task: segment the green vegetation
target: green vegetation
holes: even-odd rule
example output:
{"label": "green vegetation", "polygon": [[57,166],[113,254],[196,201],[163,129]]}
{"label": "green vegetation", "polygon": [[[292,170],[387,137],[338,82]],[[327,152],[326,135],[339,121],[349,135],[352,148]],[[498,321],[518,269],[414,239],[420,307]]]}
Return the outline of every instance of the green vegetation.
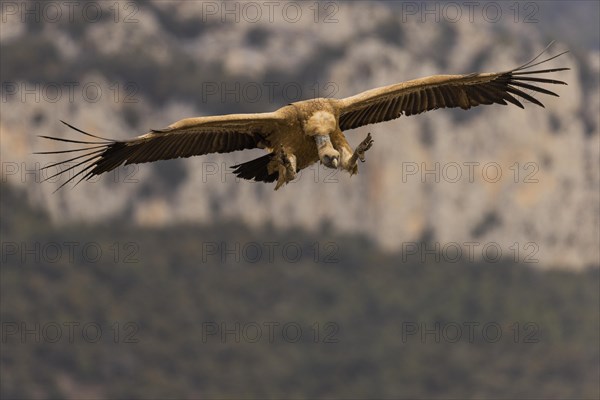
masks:
{"label": "green vegetation", "polygon": [[[2,357],[2,398],[92,397],[97,398],[240,398],[299,397],[462,398],[593,398],[598,396],[598,268],[582,272],[544,271],[506,262],[491,264],[403,262],[402,254],[385,254],[361,236],[333,234],[326,225],[316,234],[296,230],[278,231],[268,227],[257,231],[233,221],[209,226],[174,226],[158,229],[133,228],[112,220],[101,226],[77,224],[54,226],[43,213],[26,206],[25,194],[2,186],[2,256],[1,285]],[[241,250],[222,257],[211,252],[224,242],[231,251],[238,242]],[[257,263],[257,248],[266,249],[269,242],[276,242],[272,260],[265,253]],[[68,242],[75,242],[72,260],[67,250]],[[56,325],[62,328],[62,336],[56,340]],[[413,329],[431,330],[423,337]],[[95,323],[85,336],[81,328]],[[73,342],[69,342],[69,326],[73,326]],[[221,327],[231,331],[221,338]],[[303,330],[296,342],[297,325]],[[103,335],[96,341],[97,326]],[[298,247],[303,255],[295,261]],[[470,339],[468,324],[474,327]],[[100,258],[93,249],[103,250]],[[22,255],[22,249],[35,249]],[[287,245],[287,256],[280,250]]]}

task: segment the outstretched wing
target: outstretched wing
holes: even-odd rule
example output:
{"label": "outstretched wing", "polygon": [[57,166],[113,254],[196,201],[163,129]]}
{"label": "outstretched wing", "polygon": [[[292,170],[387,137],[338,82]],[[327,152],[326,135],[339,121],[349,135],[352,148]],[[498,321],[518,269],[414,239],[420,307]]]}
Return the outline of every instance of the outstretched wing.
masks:
{"label": "outstretched wing", "polygon": [[253,114],[237,114],[183,119],[172,124],[165,129],[155,130],[129,140],[120,141],[103,138],[83,131],[62,121],[66,125],[79,132],[94,139],[90,141],[75,140],[46,136],[41,137],[53,140],[88,145],[82,148],[55,151],[39,152],[35,154],[78,153],[78,156],[46,166],[44,169],[59,166],[61,170],[47,179],[75,170],[72,176],[56,190],[78,177],[80,178],[77,184],[83,180],[112,170],[123,164],[133,164],[215,153],[223,153],[268,146],[270,134],[280,128],[285,121],[285,114],[276,111],[271,113]]}
{"label": "outstretched wing", "polygon": [[437,75],[365,91],[357,95],[339,100],[340,112],[340,130],[347,130],[370,124],[382,122],[398,118],[402,115],[408,116],[440,108],[459,108],[466,109],[483,104],[503,104],[511,103],[521,108],[525,107],[514,97],[517,96],[543,107],[542,103],[526,91],[536,92],[559,97],[556,93],[538,86],[540,84],[557,84],[566,85],[565,82],[552,79],[542,78],[536,75],[568,70],[571,68],[559,68],[530,71],[530,68],[547,62],[566,53],[566,51],[542,61],[534,62],[553,44],[551,43],[537,57],[522,66],[505,72],[495,73],[474,73],[466,75]]}

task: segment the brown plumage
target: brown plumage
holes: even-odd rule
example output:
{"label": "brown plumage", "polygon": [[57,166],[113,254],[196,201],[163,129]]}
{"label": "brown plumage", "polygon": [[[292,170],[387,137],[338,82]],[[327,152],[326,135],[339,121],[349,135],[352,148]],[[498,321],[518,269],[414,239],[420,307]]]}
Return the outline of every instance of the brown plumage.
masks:
{"label": "brown plumage", "polygon": [[70,166],[46,179],[80,168],[74,175],[58,188],[79,177],[79,182],[112,170],[123,164],[139,163],[256,148],[268,150],[265,156],[233,167],[237,176],[246,179],[267,182],[278,181],[276,189],[293,179],[297,172],[320,160],[327,167],[344,169],[353,174],[357,173],[357,159],[364,160],[364,152],[373,145],[370,135],[353,152],[342,131],[437,109],[459,107],[465,110],[481,104],[512,104],[524,109],[517,96],[544,108],[542,103],[533,96],[532,92],[555,96],[558,94],[538,86],[542,84],[567,84],[561,81],[539,77],[545,74],[566,70],[570,68],[556,68],[531,71],[532,67],[548,62],[566,52],[536,63],[537,59],[550,47],[551,43],[540,55],[518,68],[498,73],[475,73],[464,75],[437,75],[373,89],[344,99],[312,99],[291,104],[269,113],[224,115],[183,119],[163,129],[155,130],[129,140],[119,141],[107,139],[84,132],[64,122],[69,127],[95,140],[84,141],[42,136],[53,140],[90,145],[83,148],[37,153],[44,154],[84,152],[86,153],[45,167]]}

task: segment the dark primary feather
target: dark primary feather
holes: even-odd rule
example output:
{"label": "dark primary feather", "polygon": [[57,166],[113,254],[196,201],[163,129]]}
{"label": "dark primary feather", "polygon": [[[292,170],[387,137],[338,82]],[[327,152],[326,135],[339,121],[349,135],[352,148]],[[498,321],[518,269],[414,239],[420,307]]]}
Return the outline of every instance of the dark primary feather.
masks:
{"label": "dark primary feather", "polygon": [[387,121],[398,118],[403,115],[408,116],[440,108],[450,108],[459,107],[465,110],[482,104],[497,104],[506,105],[510,103],[524,109],[523,105],[516,97],[524,99],[539,106],[544,107],[541,101],[534,97],[535,92],[558,97],[556,93],[539,86],[539,84],[554,84],[567,85],[563,81],[528,75],[538,75],[567,70],[570,68],[558,68],[529,71],[528,69],[547,62],[567,52],[564,52],[539,62],[534,63],[551,45],[531,61],[515,69],[500,73],[488,74],[450,75],[439,75],[372,90],[343,100],[343,105],[340,117],[340,130],[347,130],[370,124]]}

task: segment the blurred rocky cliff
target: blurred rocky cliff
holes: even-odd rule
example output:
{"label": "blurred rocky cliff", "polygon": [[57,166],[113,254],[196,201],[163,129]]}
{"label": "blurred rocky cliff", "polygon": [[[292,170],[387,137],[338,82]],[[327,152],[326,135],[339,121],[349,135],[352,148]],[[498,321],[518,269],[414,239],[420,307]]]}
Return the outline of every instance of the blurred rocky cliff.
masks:
{"label": "blurred rocky cliff", "polygon": [[[597,35],[597,6],[587,1],[566,8],[559,2],[513,3],[482,3],[472,14],[459,3],[455,10],[446,3],[430,3],[429,15],[423,3],[377,2],[272,3],[198,2],[133,2],[80,4],[71,11],[58,4],[60,15],[42,3],[16,2],[2,8],[1,47],[2,98],[1,102],[2,180],[28,189],[30,203],[48,208],[56,223],[75,219],[157,225],[180,221],[205,222],[236,218],[251,226],[301,227],[318,231],[325,223],[340,231],[363,232],[387,249],[402,249],[413,243],[427,243],[434,248],[475,248],[474,258],[491,257],[481,250],[489,247],[519,261],[533,260],[541,266],[579,268],[600,263],[598,245],[600,217],[599,87],[600,57]],[[65,148],[36,135],[57,135],[74,138],[78,135],[59,123],[60,118],[99,136],[125,139],[169,124],[180,118],[213,114],[269,111],[293,101],[319,96],[344,97],[375,87],[437,73],[493,72],[519,66],[540,52],[552,39],[557,41],[548,54],[571,51],[546,65],[572,68],[554,76],[570,85],[551,88],[561,97],[539,96],[546,109],[525,102],[525,111],[513,106],[484,106],[469,111],[441,110],[347,132],[350,143],[355,146],[371,131],[376,143],[355,178],[316,166],[303,172],[297,181],[274,193],[272,185],[236,181],[228,166],[257,157],[260,151],[208,156],[118,169],[116,173],[52,194],[60,182],[38,183],[47,173],[38,169],[62,158],[31,153]],[[586,21],[595,20],[595,30]]]}

